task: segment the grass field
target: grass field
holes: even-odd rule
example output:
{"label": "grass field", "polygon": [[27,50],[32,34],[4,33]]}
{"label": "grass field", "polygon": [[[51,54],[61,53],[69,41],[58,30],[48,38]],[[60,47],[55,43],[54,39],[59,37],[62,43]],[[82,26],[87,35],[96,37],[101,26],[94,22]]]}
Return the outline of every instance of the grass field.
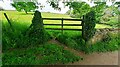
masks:
{"label": "grass field", "polygon": [[[5,22],[6,20],[7,22],[6,18],[5,18],[3,13],[6,13],[8,15],[9,19],[19,22],[22,24],[23,23],[29,25],[30,25],[33,17],[33,13],[31,12],[28,14],[23,13],[25,12],[10,11],[0,11],[0,13],[2,14],[0,17],[1,18],[3,19],[1,20]],[[42,12],[42,17],[45,18],[72,18],[68,15],[62,14],[50,13],[46,12]],[[50,23],[55,24],[59,24],[62,22],[58,20],[57,21],[55,20],[44,20],[44,21],[45,24]],[[64,24],[81,24],[81,21],[64,21]],[[96,28],[111,28],[111,26],[100,24],[96,24]],[[73,27],[69,26],[64,26],[64,28],[68,28],[81,29],[81,26],[71,26]],[[47,28],[61,28],[61,26],[44,26]]]}
{"label": "grass field", "polygon": [[[27,38],[21,33],[25,33],[23,32],[26,31],[31,23],[33,17],[33,13],[25,14],[24,12],[10,11],[0,11],[0,18],[2,18],[0,21],[2,21],[2,44],[4,44],[2,49],[3,53],[2,57],[3,61],[3,65],[8,65],[15,64],[19,65],[23,64],[63,64],[72,63],[79,60],[81,60],[83,59],[79,56],[77,56],[73,53],[69,51],[65,50],[64,49],[64,48],[57,44],[55,44],[49,43],[49,41],[45,44],[41,44],[35,45],[37,44],[32,44],[32,45],[28,43],[28,40],[32,38],[27,37]],[[60,32],[62,31],[57,31],[51,30],[47,32],[50,34],[51,39],[54,38],[56,38],[60,43],[64,44],[70,48],[74,49],[79,50],[85,51],[86,50],[86,53],[89,49],[89,52],[101,52],[106,51],[117,50],[117,49],[116,45],[114,47],[114,43],[117,44],[118,40],[119,41],[116,37],[113,39],[107,42],[101,42],[95,45],[96,46],[91,46],[87,51],[86,49],[84,45],[85,45],[84,41],[82,40],[81,33],[80,31],[64,31],[64,35],[63,36]],[[62,14],[49,13],[46,13],[42,12],[42,17],[45,18],[72,18],[68,15]],[[11,21],[12,24],[15,31],[10,30],[10,27],[3,13],[6,13]],[[53,20],[51,21],[45,20],[44,23],[46,24],[50,23],[54,24],[59,24],[62,22],[60,21]],[[101,24],[97,24],[96,26],[97,30],[99,28],[113,28],[110,26]],[[81,23],[80,21],[74,22],[76,21],[65,21],[64,24],[79,24]],[[81,29],[81,27],[79,26],[64,26],[64,28]],[[45,26],[45,28],[60,28],[60,26]],[[108,44],[107,46],[104,44]],[[23,43],[26,42],[25,44]],[[25,47],[26,46],[28,47]],[[110,49],[112,50],[109,50]]]}

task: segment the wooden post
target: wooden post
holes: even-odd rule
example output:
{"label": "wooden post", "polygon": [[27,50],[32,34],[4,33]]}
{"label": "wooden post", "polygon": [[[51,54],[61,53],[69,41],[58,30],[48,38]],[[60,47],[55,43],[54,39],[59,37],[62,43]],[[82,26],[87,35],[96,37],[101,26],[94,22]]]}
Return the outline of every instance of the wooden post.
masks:
{"label": "wooden post", "polygon": [[6,18],[11,27],[12,27],[12,25],[9,19],[10,18],[8,18],[6,13],[4,13],[4,15]]}
{"label": "wooden post", "polygon": [[63,19],[62,17],[61,23],[62,25],[61,24],[62,35],[63,33]]}
{"label": "wooden post", "polygon": [[4,13],[4,15],[6,18],[8,22],[9,23],[12,30],[13,31],[14,30],[10,21],[6,13]]}

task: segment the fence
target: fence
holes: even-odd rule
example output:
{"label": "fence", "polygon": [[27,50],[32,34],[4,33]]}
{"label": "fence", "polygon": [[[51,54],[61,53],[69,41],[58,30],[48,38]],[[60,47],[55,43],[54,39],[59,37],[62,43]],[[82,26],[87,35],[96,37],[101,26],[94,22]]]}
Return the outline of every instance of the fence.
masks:
{"label": "fence", "polygon": [[[45,24],[43,25],[56,26],[61,26],[61,28],[45,28],[48,30],[61,30],[63,34],[63,30],[71,30],[78,31],[82,31],[82,37],[84,33],[83,34],[84,30],[83,27],[84,29],[84,20],[83,22],[84,17],[83,15],[83,19],[74,19],[60,18],[41,18],[44,20],[61,20],[61,24]],[[81,21],[81,24],[64,24],[64,22],[65,20],[70,21]],[[75,29],[63,28],[63,26],[82,26],[82,29]],[[9,19],[6,14],[5,12],[4,14],[10,25],[12,27],[11,23]]]}
{"label": "fence", "polygon": [[[86,41],[87,41],[94,35],[95,31],[95,24],[96,26],[95,20],[96,22],[95,15],[95,11],[90,11],[90,12],[85,15],[85,17],[83,14],[83,19],[73,19],[59,18],[41,18],[44,20],[61,20],[61,24],[43,24],[46,25],[52,25],[53,27],[53,25],[57,26],[61,26],[61,28],[47,28],[45,29],[52,30],[61,30],[63,34],[63,30],[71,30],[78,31],[82,31],[82,38]],[[64,24],[64,20],[71,21],[81,21],[81,24]],[[76,29],[62,28],[65,26],[82,26],[82,29]],[[4,14],[12,29],[11,21],[10,23],[10,21],[5,12]],[[32,26],[31,24],[30,28]]]}
{"label": "fence", "polygon": [[[63,28],[65,26],[82,26],[82,28],[83,28],[82,24],[83,26],[83,20],[81,19],[73,19],[61,18],[43,18],[43,20],[61,20],[61,24],[45,24],[43,25],[56,26],[61,26],[61,28],[47,28],[45,29],[52,30],[61,30],[63,34],[63,30],[69,30],[80,31],[84,31],[81,29],[75,29]],[[81,24],[64,24],[64,21],[81,21]]]}

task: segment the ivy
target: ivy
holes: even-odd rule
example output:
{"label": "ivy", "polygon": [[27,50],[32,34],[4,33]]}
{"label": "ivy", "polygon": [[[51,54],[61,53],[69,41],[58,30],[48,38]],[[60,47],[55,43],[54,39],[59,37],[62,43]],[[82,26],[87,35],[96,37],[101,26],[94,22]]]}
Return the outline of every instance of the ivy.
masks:
{"label": "ivy", "polygon": [[40,12],[38,11],[37,10],[34,14],[34,16],[32,20],[32,23],[30,27],[27,32],[26,37],[29,37],[29,42],[31,45],[33,44],[37,45],[35,44],[42,44],[46,42],[49,38],[49,34],[45,31],[43,24],[43,20]]}
{"label": "ivy", "polygon": [[95,17],[95,11],[91,11],[85,15],[83,19],[84,23],[83,24],[83,38],[86,42],[87,41],[93,36],[95,31],[95,27],[96,23],[94,22],[96,22]]}

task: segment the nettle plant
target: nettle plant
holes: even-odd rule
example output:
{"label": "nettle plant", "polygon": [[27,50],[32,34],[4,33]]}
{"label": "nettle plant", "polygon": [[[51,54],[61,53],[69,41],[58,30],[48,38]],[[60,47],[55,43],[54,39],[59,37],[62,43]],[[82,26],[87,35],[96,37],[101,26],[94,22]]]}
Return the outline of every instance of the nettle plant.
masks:
{"label": "nettle plant", "polygon": [[83,24],[83,38],[86,42],[94,35],[95,31],[95,27],[96,23],[94,22],[96,22],[95,17],[95,11],[91,11],[85,15],[83,19],[84,23]]}

